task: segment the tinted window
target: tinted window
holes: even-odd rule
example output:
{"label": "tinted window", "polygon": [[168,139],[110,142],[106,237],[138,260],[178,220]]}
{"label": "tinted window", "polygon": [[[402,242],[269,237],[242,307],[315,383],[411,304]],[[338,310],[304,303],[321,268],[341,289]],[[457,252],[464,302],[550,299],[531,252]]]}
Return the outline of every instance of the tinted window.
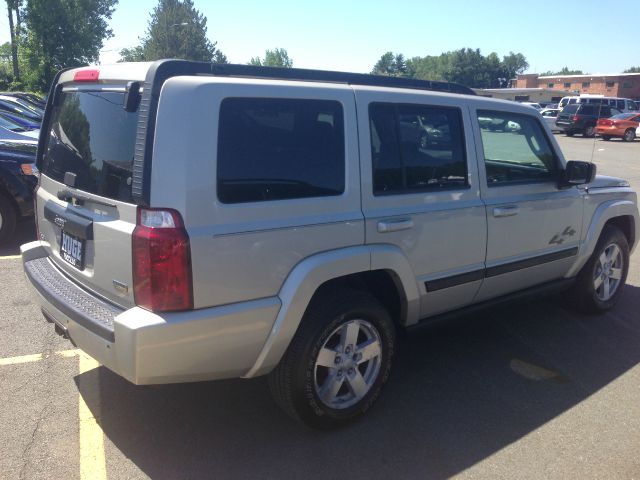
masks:
{"label": "tinted window", "polygon": [[115,92],[65,92],[60,105],[54,108],[47,147],[44,157],[43,173],[60,182],[64,181],[65,172],[76,173],[76,187],[85,191],[121,201],[131,201],[131,181],[135,139],[137,124],[137,112],[126,112],[123,108],[124,94]]}
{"label": "tinted window", "polygon": [[624,120],[631,119],[637,115],[638,114],[632,113],[621,113],[623,114],[618,114],[611,117],[611,119],[620,120]]}
{"label": "tinted window", "polygon": [[369,109],[371,138],[373,181],[373,189],[374,195],[393,193],[411,193],[417,191],[462,188],[467,185],[466,157],[460,110],[452,108],[387,104],[371,104]]}
{"label": "tinted window", "polygon": [[345,177],[345,157],[343,113],[341,104],[335,101],[247,98],[227,98],[222,103],[220,112],[217,171],[218,198],[224,203],[238,203],[337,195],[344,193]]}
{"label": "tinted window", "polygon": [[583,115],[597,115],[597,113],[600,107],[597,107],[593,105],[582,105],[579,113]]}
{"label": "tinted window", "polygon": [[572,104],[565,107],[562,112],[563,114],[567,114],[571,113],[572,114],[576,112],[579,107],[580,106],[576,104]]}
{"label": "tinted window", "polygon": [[557,160],[540,123],[535,118],[528,116],[503,112],[483,111],[478,111],[478,120],[480,124],[483,149],[488,186],[498,186],[512,183],[545,181],[555,179],[557,175]]}

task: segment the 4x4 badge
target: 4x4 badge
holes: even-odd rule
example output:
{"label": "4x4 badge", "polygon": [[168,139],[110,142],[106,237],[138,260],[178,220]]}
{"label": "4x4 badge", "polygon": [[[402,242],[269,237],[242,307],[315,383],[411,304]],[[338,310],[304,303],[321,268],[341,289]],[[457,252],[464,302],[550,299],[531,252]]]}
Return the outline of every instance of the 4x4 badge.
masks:
{"label": "4x4 badge", "polygon": [[549,242],[550,246],[551,244],[555,244],[559,245],[562,244],[567,237],[573,236],[576,232],[571,226],[569,226],[565,228],[563,232],[554,235],[552,239]]}

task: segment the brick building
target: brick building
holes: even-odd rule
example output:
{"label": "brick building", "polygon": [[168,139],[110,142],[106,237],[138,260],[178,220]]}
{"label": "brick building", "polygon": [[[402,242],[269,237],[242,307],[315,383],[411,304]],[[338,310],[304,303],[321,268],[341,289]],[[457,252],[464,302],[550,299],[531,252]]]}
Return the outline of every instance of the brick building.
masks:
{"label": "brick building", "polygon": [[635,100],[640,100],[640,73],[626,73],[622,74],[597,74],[575,75],[553,76],[540,76],[537,74],[526,74],[518,75],[514,87],[517,88],[545,88],[569,91],[575,94],[600,94],[605,96],[614,97],[629,98]]}

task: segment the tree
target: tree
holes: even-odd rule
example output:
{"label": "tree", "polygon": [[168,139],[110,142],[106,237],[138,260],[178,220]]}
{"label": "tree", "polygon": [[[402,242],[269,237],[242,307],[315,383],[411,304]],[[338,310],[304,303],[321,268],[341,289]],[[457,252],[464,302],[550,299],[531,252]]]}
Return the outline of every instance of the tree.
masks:
{"label": "tree", "polygon": [[250,65],[275,67],[292,68],[293,66],[293,60],[288,56],[288,52],[283,48],[276,48],[273,50],[266,49],[264,59],[260,59],[260,57],[252,57],[248,63]]}
{"label": "tree", "polygon": [[565,66],[559,71],[553,72],[555,71],[549,71],[541,73],[540,76],[556,76],[577,75],[581,75],[586,74],[581,70],[572,70]]}
{"label": "tree", "polygon": [[523,54],[519,53],[509,52],[509,54],[503,57],[502,64],[505,74],[508,80],[515,78],[519,74],[523,73],[529,66],[527,61]]}
{"label": "tree", "polygon": [[[178,58],[190,60],[220,63],[227,63],[226,56],[216,49],[217,42],[211,42],[207,37],[207,18],[194,7],[193,0],[159,0],[157,5],[151,13],[146,36],[139,48],[121,50],[121,62],[128,58],[134,58],[138,60],[155,60],[163,58]],[[143,59],[139,55],[141,48],[143,53]]]}
{"label": "tree", "polygon": [[131,62],[144,61],[145,59],[144,49],[141,45],[131,48],[125,48],[120,51],[120,57],[119,62]]}
{"label": "tree", "polygon": [[80,66],[97,61],[104,40],[112,36],[112,32],[107,23],[114,10],[118,0],[27,0],[24,12],[25,31],[22,35],[23,52],[31,71],[29,81],[31,88],[46,90],[51,82],[56,71],[63,68]]}
{"label": "tree", "polygon": [[396,76],[410,76],[410,72],[413,72],[413,65],[410,60],[408,62],[402,53],[395,54],[390,51],[384,53],[372,69],[371,74],[377,75]]}
{"label": "tree", "polygon": [[12,59],[13,73],[14,81],[19,81],[20,78],[19,73],[18,57],[16,29],[14,28],[13,15],[14,10],[19,20],[18,7],[18,2],[15,0],[6,0],[7,6],[9,25],[11,44],[11,55]]}
{"label": "tree", "polygon": [[631,67],[628,69],[623,71],[623,73],[640,73],[640,66],[635,66],[637,67]]}

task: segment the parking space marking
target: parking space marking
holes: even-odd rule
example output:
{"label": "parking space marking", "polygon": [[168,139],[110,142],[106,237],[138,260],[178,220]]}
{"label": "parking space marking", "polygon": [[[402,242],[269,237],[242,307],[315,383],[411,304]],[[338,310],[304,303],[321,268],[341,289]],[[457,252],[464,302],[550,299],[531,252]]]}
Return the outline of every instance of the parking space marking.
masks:
{"label": "parking space marking", "polygon": [[7,256],[0,256],[0,260],[12,260],[21,258],[21,255],[11,255]]}
{"label": "parking space marking", "polygon": [[[106,464],[104,448],[104,434],[97,421],[101,412],[98,373],[82,375],[101,366],[94,359],[81,352],[79,356],[80,391],[85,393],[79,393],[79,436],[80,458],[80,480],[106,480]],[[87,405],[86,399],[90,399],[94,409],[93,413]]]}
{"label": "parking space marking", "polygon": [[[79,357],[79,392],[78,398],[80,466],[80,480],[106,480],[106,464],[104,448],[104,434],[97,421],[100,416],[101,409],[99,383],[97,374],[82,375],[101,366],[98,362],[77,348],[49,353],[0,358],[0,366],[16,365],[36,362],[54,356],[64,358],[72,358]],[[93,413],[87,403],[87,399],[93,407]]]}
{"label": "parking space marking", "polygon": [[48,358],[52,356],[59,356],[64,358],[68,358],[78,356],[81,350],[76,349],[72,349],[74,350],[69,350],[54,352],[51,354],[37,354],[18,356],[14,357],[0,358],[0,366],[15,365],[20,364],[29,363],[42,360]]}

